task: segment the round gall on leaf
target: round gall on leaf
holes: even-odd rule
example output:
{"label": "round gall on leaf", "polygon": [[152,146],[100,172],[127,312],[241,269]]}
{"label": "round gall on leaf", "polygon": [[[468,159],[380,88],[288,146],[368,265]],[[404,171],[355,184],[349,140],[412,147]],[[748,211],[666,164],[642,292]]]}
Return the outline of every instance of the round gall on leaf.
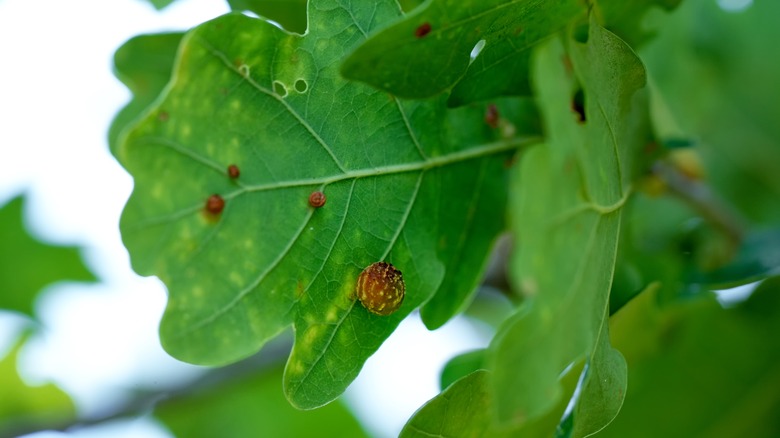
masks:
{"label": "round gall on leaf", "polygon": [[211,214],[216,215],[220,214],[224,208],[225,202],[223,198],[219,194],[214,194],[209,197],[206,202],[205,207],[206,211]]}
{"label": "round gall on leaf", "polygon": [[309,197],[308,202],[311,207],[318,208],[324,206],[326,202],[326,197],[324,193],[320,191],[316,191],[311,193]]}
{"label": "round gall on leaf", "polygon": [[237,179],[240,175],[240,170],[237,165],[233,164],[232,164],[228,166],[227,171],[229,178],[233,179]]}
{"label": "round gall on leaf", "polygon": [[373,313],[380,315],[389,315],[396,311],[402,304],[405,294],[405,285],[402,273],[391,264],[386,262],[378,262],[372,264],[364,269],[361,273],[358,278],[356,289],[357,297],[366,309]]}

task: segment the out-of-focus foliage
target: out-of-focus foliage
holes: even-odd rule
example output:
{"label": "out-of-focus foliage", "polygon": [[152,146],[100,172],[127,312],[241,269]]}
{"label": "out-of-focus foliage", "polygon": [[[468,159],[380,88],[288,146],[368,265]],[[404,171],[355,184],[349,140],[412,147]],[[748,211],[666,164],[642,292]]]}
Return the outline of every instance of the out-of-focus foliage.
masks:
{"label": "out-of-focus foliage", "polygon": [[96,277],[84,266],[79,253],[79,249],[75,247],[57,246],[44,243],[29,234],[23,222],[24,198],[20,196],[13,199],[0,208],[0,310],[10,310],[19,312],[30,317],[33,317],[35,298],[44,287],[58,281],[94,281]]}

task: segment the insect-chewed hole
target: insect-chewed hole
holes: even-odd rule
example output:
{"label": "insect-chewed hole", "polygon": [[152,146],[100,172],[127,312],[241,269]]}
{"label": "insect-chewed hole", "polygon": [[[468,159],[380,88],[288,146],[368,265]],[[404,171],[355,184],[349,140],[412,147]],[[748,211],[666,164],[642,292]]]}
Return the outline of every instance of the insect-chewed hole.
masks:
{"label": "insect-chewed hole", "polygon": [[295,90],[300,93],[304,93],[307,91],[308,87],[308,83],[303,79],[299,79],[295,81],[294,86]]}
{"label": "insect-chewed hole", "polygon": [[573,31],[573,37],[577,42],[585,44],[588,40],[589,32],[589,26],[587,23],[583,23],[576,26]]}
{"label": "insect-chewed hole", "polygon": [[483,39],[477,42],[473,48],[470,54],[470,62],[473,62],[479,55],[484,48],[486,43],[487,42]]}
{"label": "insect-chewed hole", "polygon": [[571,107],[572,111],[576,113],[579,122],[583,124],[586,120],[585,103],[585,98],[583,90],[580,87],[574,95],[572,99]]}
{"label": "insect-chewed hole", "polygon": [[276,94],[283,98],[287,96],[288,92],[286,87],[282,82],[278,81],[274,81],[273,84],[273,89]]}

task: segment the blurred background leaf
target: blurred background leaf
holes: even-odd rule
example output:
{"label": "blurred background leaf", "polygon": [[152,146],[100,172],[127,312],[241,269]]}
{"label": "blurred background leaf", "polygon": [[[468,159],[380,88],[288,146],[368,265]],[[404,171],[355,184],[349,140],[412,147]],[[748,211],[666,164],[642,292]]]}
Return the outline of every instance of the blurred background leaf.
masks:
{"label": "blurred background leaf", "polygon": [[19,351],[24,343],[24,336],[4,359],[0,360],[0,437],[7,437],[16,436],[18,432],[38,424],[55,424],[64,423],[74,419],[76,414],[75,408],[68,395],[52,384],[47,384],[36,386],[31,386],[25,383],[17,372],[17,360]]}
{"label": "blurred background leaf", "polygon": [[90,282],[95,280],[95,276],[84,266],[78,248],[46,244],[29,234],[23,222],[24,196],[18,196],[0,208],[0,272],[0,309],[16,311],[33,318],[35,299],[44,287],[57,281],[75,281]]}
{"label": "blurred background leaf", "polygon": [[159,404],[153,413],[179,438],[210,438],[214,437],[239,438],[252,436],[283,437],[302,437],[313,436],[327,438],[355,438],[367,436],[357,421],[339,400],[313,411],[301,411],[292,407],[285,397],[281,385],[283,369],[280,365],[272,369],[208,389],[198,391],[181,398]]}
{"label": "blurred background leaf", "polygon": [[725,310],[710,293],[659,307],[657,292],[642,294],[617,313],[611,322],[613,344],[622,351],[628,363],[629,383],[625,403],[618,417],[598,437],[713,437],[774,436],[780,427],[780,336],[780,278],[774,277],[760,284],[748,300]]}

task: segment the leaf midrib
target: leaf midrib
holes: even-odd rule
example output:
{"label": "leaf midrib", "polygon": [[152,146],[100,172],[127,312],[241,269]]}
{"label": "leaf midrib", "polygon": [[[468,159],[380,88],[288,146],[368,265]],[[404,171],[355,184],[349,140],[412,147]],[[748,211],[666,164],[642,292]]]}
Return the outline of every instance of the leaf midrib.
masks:
{"label": "leaf midrib", "polygon": [[[475,147],[410,163],[388,165],[366,169],[352,170],[339,174],[314,178],[284,181],[266,184],[248,185],[238,182],[240,189],[222,195],[225,200],[229,200],[246,193],[259,192],[306,186],[325,186],[338,182],[351,179],[358,179],[419,171],[423,171],[510,151],[525,146],[529,146],[541,141],[541,137],[528,136],[479,145]],[[152,136],[137,140],[136,145],[163,146],[168,147],[222,175],[225,173],[224,167],[166,138]],[[132,230],[159,225],[179,219],[184,216],[202,210],[202,202],[166,215],[136,223]]]}

